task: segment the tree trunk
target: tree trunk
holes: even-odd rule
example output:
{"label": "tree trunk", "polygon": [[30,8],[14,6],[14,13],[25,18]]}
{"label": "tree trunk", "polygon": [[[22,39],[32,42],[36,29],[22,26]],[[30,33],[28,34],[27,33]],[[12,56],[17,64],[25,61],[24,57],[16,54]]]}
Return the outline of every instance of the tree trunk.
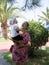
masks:
{"label": "tree trunk", "polygon": [[48,43],[49,41],[49,36],[48,38]]}
{"label": "tree trunk", "polygon": [[3,23],[1,24],[2,32],[2,36],[5,38],[7,38],[7,23]]}

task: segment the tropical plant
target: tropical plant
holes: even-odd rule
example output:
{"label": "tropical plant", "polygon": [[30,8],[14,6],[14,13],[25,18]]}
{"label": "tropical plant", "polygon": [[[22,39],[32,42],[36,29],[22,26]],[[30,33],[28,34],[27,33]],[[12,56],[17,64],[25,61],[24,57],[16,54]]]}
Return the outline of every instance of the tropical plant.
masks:
{"label": "tropical plant", "polygon": [[39,19],[44,20],[49,23],[49,8],[47,6],[46,11],[47,12],[42,11],[43,16],[38,15],[39,17]]}
{"label": "tropical plant", "polygon": [[[29,8],[29,9],[33,7],[40,6],[40,2],[41,0],[25,0],[24,5],[22,5],[22,9],[25,10],[26,8]],[[9,2],[12,4],[15,2],[15,0],[8,0],[8,2]],[[17,0],[16,1],[17,1]]]}
{"label": "tropical plant", "polygon": [[45,27],[44,29],[44,25],[43,27],[39,22],[30,21],[32,22],[29,22],[29,29],[28,30],[30,34],[31,38],[31,42],[32,44],[30,48],[29,49],[29,55],[31,55],[31,57],[34,52],[36,50],[43,45],[45,45],[48,40],[48,31]]}
{"label": "tropical plant", "polygon": [[2,33],[5,38],[7,37],[7,19],[11,16],[15,9],[17,9],[17,7],[15,7],[9,6],[8,8],[7,0],[0,0],[0,21],[2,24],[1,25],[2,29]]}

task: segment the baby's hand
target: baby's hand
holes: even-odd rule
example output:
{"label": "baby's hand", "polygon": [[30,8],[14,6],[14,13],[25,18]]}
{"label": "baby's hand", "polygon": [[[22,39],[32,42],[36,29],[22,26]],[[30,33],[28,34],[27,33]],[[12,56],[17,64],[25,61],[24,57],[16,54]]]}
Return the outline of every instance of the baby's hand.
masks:
{"label": "baby's hand", "polygon": [[19,34],[22,35],[24,33],[21,31],[19,31]]}

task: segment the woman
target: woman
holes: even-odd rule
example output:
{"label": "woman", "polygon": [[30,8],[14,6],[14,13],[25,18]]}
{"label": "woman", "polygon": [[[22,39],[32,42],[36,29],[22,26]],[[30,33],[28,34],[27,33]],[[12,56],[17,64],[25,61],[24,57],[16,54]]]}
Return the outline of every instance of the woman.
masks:
{"label": "woman", "polygon": [[25,30],[27,30],[29,26],[28,22],[24,22],[22,25],[22,29],[19,33],[22,37],[23,35],[23,43],[24,45],[20,47],[17,47],[17,52],[16,49],[15,45],[12,51],[12,56],[13,60],[16,64],[17,65],[27,65],[28,59],[28,47],[32,46],[31,45],[31,41],[29,33]]}

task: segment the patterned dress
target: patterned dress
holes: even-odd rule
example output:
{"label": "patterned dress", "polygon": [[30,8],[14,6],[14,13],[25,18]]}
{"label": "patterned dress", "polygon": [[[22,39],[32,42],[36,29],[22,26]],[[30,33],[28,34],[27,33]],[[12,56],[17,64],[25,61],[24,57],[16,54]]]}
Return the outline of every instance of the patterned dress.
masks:
{"label": "patterned dress", "polygon": [[[22,47],[17,50],[16,51],[15,45],[12,50],[12,58],[14,62],[20,62],[18,61],[23,62],[27,62],[28,60],[28,48],[26,47]],[[23,34],[24,45],[25,44],[29,43],[27,42],[30,41],[30,37],[29,33],[27,33]]]}

